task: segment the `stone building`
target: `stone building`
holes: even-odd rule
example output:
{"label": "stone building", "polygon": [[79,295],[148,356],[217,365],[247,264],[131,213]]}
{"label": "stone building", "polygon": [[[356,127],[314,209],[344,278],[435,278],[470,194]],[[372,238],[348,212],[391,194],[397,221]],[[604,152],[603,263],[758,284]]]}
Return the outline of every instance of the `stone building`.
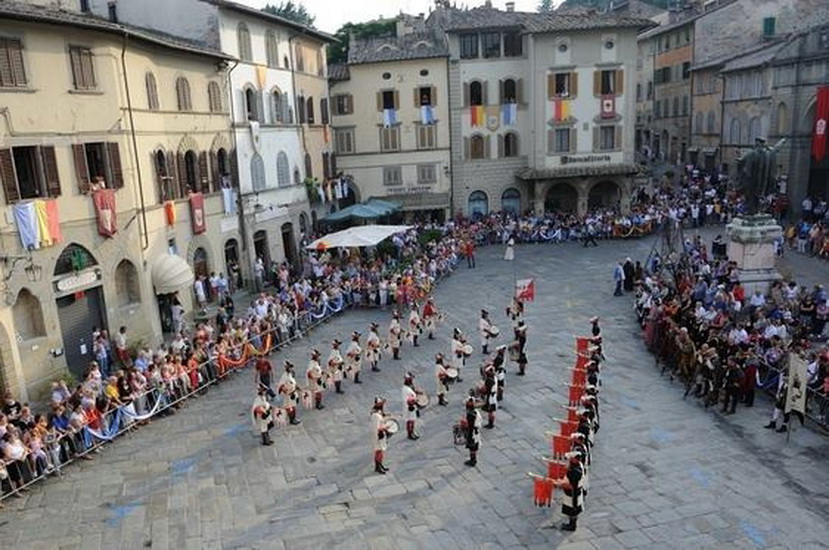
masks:
{"label": "stone building", "polygon": [[192,311],[192,265],[200,272],[223,270],[223,264],[214,260],[226,214],[222,190],[232,148],[225,69],[230,57],[188,42],[67,9],[11,1],[0,3],[0,46],[8,67],[0,71],[0,93],[3,97],[0,157],[4,219],[0,260],[4,301],[0,305],[0,383],[23,399],[38,399],[51,380],[67,368],[79,378],[93,355],[92,328],[115,330],[127,325],[129,340],[157,343],[170,317],[170,302],[176,295],[187,311]]}
{"label": "stone building", "polygon": [[468,215],[484,214],[492,210],[543,210],[562,209],[581,213],[598,206],[627,208],[634,172],[635,79],[636,32],[653,24],[643,19],[584,10],[546,14],[514,12],[509,2],[505,11],[494,9],[489,2],[480,8],[461,10],[438,6],[429,19],[447,33],[449,48],[449,80],[452,153],[453,209]]}
{"label": "stone building", "polygon": [[330,86],[332,100],[334,139],[339,169],[347,176],[355,200],[362,201],[374,197],[396,201],[403,207],[401,211],[441,220],[448,216],[450,203],[449,93],[447,83],[447,49],[443,35],[426,28],[422,17],[400,16],[397,23],[397,34],[393,37],[351,41],[347,67],[335,71]]}

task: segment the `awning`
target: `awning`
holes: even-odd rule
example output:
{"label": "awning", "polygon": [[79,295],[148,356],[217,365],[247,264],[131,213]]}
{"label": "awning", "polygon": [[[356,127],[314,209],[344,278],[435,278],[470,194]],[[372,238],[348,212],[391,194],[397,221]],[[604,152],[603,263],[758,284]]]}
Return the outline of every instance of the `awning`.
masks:
{"label": "awning", "polygon": [[605,164],[603,165],[580,165],[538,169],[528,168],[519,172],[518,177],[524,180],[534,180],[577,177],[584,176],[627,175],[635,174],[639,171],[639,167],[633,164]]}
{"label": "awning", "polygon": [[413,226],[399,225],[368,225],[364,226],[359,226],[328,234],[314,241],[306,247],[309,250],[326,250],[332,248],[346,247],[345,248],[355,247],[374,246],[390,236],[410,229]]}
{"label": "awning", "polygon": [[184,259],[176,255],[165,254],[156,258],[153,263],[151,273],[151,279],[157,295],[171,294],[190,286],[194,283],[195,277],[192,269]]}
{"label": "awning", "polygon": [[369,202],[377,200],[393,200],[397,202],[401,205],[403,211],[428,210],[446,209],[449,208],[449,192],[445,193],[404,193],[376,198],[372,198]]}
{"label": "awning", "polygon": [[352,205],[341,210],[330,214],[321,219],[322,221],[331,222],[339,222],[354,219],[366,220],[369,219],[376,219],[380,217],[386,216],[400,209],[400,205],[396,203],[388,201],[371,199],[365,203],[360,203]]}

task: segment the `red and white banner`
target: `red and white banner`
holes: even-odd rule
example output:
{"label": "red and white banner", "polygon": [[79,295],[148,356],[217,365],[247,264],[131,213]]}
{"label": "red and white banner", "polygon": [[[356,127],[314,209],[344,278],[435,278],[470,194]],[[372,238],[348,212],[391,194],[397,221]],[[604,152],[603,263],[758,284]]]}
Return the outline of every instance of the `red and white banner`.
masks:
{"label": "red and white banner", "polygon": [[93,192],[92,196],[95,209],[99,234],[106,237],[112,237],[117,233],[116,212],[115,191],[112,189],[103,189]]}
{"label": "red and white banner", "polygon": [[817,98],[815,112],[815,118],[812,142],[812,156],[817,161],[822,161],[826,155],[827,151],[827,138],[826,134],[827,128],[827,121],[829,121],[829,86],[821,86],[817,88]]}
{"label": "red and white banner", "polygon": [[605,119],[610,118],[616,118],[615,103],[615,95],[604,95],[601,99],[601,118]]}
{"label": "red and white banner", "polygon": [[534,302],[535,290],[534,279],[523,279],[516,281],[515,289],[515,297],[522,302]]}
{"label": "red and white banner", "polygon": [[191,213],[191,221],[193,233],[195,235],[203,233],[206,231],[206,223],[204,207],[204,198],[202,193],[194,193],[189,196]]}

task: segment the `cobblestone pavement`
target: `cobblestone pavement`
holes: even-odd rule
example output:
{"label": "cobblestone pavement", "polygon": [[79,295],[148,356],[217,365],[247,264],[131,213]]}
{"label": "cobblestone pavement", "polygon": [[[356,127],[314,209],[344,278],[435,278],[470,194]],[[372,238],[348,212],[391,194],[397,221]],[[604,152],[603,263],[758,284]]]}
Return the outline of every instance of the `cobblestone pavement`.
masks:
{"label": "cobblestone pavement", "polygon": [[[252,431],[248,413],[253,391],[252,373],[246,372],[192,402],[173,416],[156,421],[106,448],[95,460],[68,468],[64,477],[32,489],[24,499],[11,499],[0,515],[0,544],[5,548],[338,548],[693,548],[823,548],[829,537],[829,486],[825,465],[829,449],[825,437],[797,426],[788,445],[783,435],[764,430],[771,404],[761,397],[754,409],[742,409],[727,418],[693,400],[682,401],[680,388],[659,375],[639,336],[629,298],[612,297],[612,263],[623,256],[645,259],[652,240],[605,243],[587,250],[578,244],[518,246],[514,265],[500,260],[501,246],[482,250],[475,271],[463,266],[436,291],[436,302],[450,316],[436,340],[403,349],[402,362],[383,361],[381,374],[366,372],[363,386],[345,385],[346,395],[327,394],[325,411],[301,411],[302,425],[275,431],[275,446],[262,448]],[[375,394],[388,395],[391,411],[400,411],[402,372],[412,369],[427,392],[434,393],[432,356],[439,351],[448,352],[451,327],[458,326],[474,337],[479,308],[488,308],[503,331],[509,328],[504,313],[515,277],[536,277],[537,301],[527,307],[530,364],[527,377],[508,376],[506,400],[494,430],[485,430],[478,468],[466,468],[464,449],[453,446],[450,426],[462,415],[461,397],[474,375],[452,388],[447,408],[431,406],[424,413],[419,442],[394,437],[387,456],[390,475],[373,474],[368,425],[370,405]],[[529,471],[544,472],[541,456],[550,454],[545,433],[563,413],[565,371],[574,361],[572,336],[586,332],[589,317],[598,313],[603,319],[608,359],[604,372],[602,424],[594,454],[590,493],[576,534],[560,532],[560,511],[532,506]],[[336,318],[276,357],[292,359],[304,371],[308,348],[315,345],[327,354],[327,342],[378,320],[385,329],[389,312],[359,310]]]}

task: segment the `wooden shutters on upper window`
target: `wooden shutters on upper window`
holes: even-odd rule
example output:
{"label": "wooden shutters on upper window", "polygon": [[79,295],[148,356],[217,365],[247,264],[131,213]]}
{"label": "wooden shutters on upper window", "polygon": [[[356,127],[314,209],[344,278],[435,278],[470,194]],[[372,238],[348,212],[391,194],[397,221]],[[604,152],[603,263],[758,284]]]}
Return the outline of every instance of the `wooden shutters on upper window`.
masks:
{"label": "wooden shutters on upper window", "polygon": [[46,196],[51,197],[57,197],[61,195],[61,188],[54,146],[37,146],[35,147],[25,147],[0,149],[0,176],[2,180],[6,203],[11,204],[23,199],[32,199]]}
{"label": "wooden shutters on upper window", "polygon": [[0,86],[5,87],[25,87],[27,82],[22,52],[22,44],[20,40],[8,38],[0,38]]}
{"label": "wooden shutters on upper window", "polygon": [[94,57],[92,51],[88,48],[76,46],[72,46],[69,50],[70,56],[70,62],[72,71],[74,88],[77,90],[93,90],[97,87],[94,69]]}

